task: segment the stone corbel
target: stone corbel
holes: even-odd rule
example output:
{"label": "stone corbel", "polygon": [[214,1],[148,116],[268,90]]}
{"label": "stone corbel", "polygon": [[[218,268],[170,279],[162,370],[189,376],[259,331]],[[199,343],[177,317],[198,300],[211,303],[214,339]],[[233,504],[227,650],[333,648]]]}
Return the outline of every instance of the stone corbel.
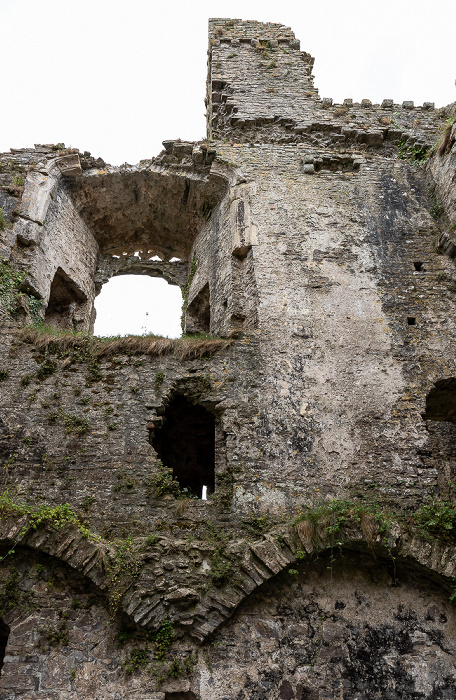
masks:
{"label": "stone corbel", "polygon": [[69,153],[52,159],[47,162],[45,167],[39,170],[31,170],[27,175],[17,221],[15,225],[14,232],[19,243],[24,246],[33,246],[38,244],[41,234],[41,229],[44,224],[49,206],[51,202],[51,195],[60,176],[75,177],[82,172],[78,153]]}

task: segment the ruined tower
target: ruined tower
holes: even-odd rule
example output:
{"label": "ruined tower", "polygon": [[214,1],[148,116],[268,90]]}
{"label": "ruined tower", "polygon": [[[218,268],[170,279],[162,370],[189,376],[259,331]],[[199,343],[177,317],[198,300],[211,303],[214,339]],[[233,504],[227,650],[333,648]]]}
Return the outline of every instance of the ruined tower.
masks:
{"label": "ruined tower", "polygon": [[[430,103],[333,103],[314,88],[311,59],[287,26],[213,18],[209,23],[206,141],[166,141],[160,156],[117,168],[58,143],[0,155],[1,349],[0,367],[2,491],[1,499],[0,698],[53,698],[283,700],[455,698],[456,694],[455,569],[456,384],[455,351],[456,227],[454,106],[438,110]],[[183,289],[183,338],[176,341],[149,336],[103,340],[92,337],[94,297],[112,276],[132,273],[161,277]]]}

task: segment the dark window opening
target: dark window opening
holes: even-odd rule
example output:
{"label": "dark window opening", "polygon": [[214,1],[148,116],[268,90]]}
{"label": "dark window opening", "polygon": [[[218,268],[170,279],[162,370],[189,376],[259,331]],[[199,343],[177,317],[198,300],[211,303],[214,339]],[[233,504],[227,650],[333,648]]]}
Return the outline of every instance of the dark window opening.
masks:
{"label": "dark window opening", "polygon": [[414,265],[415,271],[423,271],[424,269],[423,264],[424,266],[424,263],[420,261],[417,261],[413,263]]}
{"label": "dark window opening", "polygon": [[165,696],[164,700],[197,700],[197,696],[191,691],[187,691],[185,692],[165,692]]}
{"label": "dark window opening", "polygon": [[416,325],[416,318],[414,317],[407,317],[407,321],[408,325]]}
{"label": "dark window opening", "polygon": [[4,661],[10,629],[0,618],[0,674],[1,676],[1,671],[3,667]]}
{"label": "dark window opening", "polygon": [[437,381],[429,393],[426,399],[426,411],[423,417],[425,420],[442,421],[450,422],[456,424],[456,378],[450,378]]}
{"label": "dark window opening", "polygon": [[166,409],[162,427],[156,430],[152,437],[152,444],[163,464],[172,469],[174,476],[179,483],[181,489],[186,489],[193,495],[201,498],[205,495],[213,492],[215,487],[215,420],[214,415],[198,404],[193,404],[181,395],[176,395]]}
{"label": "dark window opening", "polygon": [[210,294],[209,285],[207,282],[188,306],[186,313],[186,332],[190,334],[197,333],[210,333]]}
{"label": "dark window opening", "polygon": [[451,485],[456,482],[456,378],[453,377],[437,381],[426,398],[426,410],[422,417],[426,422],[426,426],[429,436],[428,452],[426,456],[432,460],[426,465],[437,469],[438,475],[438,490],[443,498],[455,499],[455,495]]}
{"label": "dark window opening", "polygon": [[53,280],[51,286],[49,299],[45,315],[45,322],[66,329],[77,330],[77,321],[75,317],[75,312],[78,306],[86,302],[87,298],[83,293],[64,271],[58,267]]}

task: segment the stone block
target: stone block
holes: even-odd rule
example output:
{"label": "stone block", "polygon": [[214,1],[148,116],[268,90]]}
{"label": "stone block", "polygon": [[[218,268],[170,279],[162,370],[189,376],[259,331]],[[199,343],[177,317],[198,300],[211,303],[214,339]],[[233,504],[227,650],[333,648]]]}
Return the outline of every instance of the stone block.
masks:
{"label": "stone block", "polygon": [[369,131],[366,135],[365,141],[368,146],[381,146],[383,142],[383,135],[382,131]]}

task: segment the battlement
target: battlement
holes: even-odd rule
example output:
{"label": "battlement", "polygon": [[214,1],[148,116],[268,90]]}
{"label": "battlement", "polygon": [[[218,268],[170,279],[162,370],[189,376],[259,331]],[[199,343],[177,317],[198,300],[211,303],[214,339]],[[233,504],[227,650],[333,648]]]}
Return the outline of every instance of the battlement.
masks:
{"label": "battlement", "polygon": [[252,40],[267,40],[276,41],[282,43],[296,40],[294,32],[288,27],[284,25],[275,23],[262,23],[257,21],[223,18],[211,18],[209,21],[209,39],[225,41],[233,41],[248,42]]}
{"label": "battlement", "polygon": [[216,18],[209,20],[209,39],[207,97],[207,132],[209,138],[233,140],[239,142],[308,142],[313,145],[322,140],[327,145],[382,147],[388,151],[388,144],[404,141],[410,146],[418,142],[418,147],[431,145],[441,124],[442,110],[435,110],[432,101],[419,106],[408,100],[396,105],[392,99],[384,99],[381,104],[374,104],[367,98],[356,104],[352,99],[345,99],[343,104],[334,104],[331,98],[320,98],[314,83],[313,69],[314,59],[309,53],[300,50],[300,43],[289,27],[279,24]]}

